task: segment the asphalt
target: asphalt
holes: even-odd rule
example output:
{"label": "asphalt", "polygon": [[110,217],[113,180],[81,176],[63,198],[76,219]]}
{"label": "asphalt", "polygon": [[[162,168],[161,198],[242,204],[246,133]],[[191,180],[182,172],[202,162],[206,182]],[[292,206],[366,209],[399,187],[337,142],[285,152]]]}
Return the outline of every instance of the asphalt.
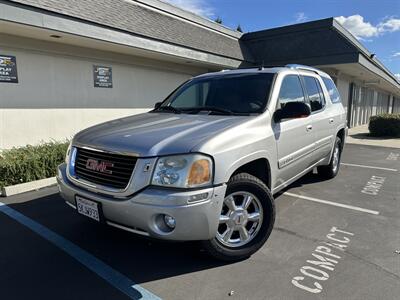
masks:
{"label": "asphalt", "polygon": [[[61,239],[73,244],[149,292],[163,299],[399,299],[400,291],[400,165],[399,149],[353,145],[346,145],[339,175],[333,180],[323,181],[315,174],[308,174],[276,197],[277,215],[275,227],[265,246],[248,260],[230,264],[222,263],[207,256],[197,243],[176,243],[155,241],[99,224],[79,215],[62,201],[55,187],[7,198],[0,198],[9,207],[54,233]],[[0,299],[131,299],[112,284],[114,272],[106,279],[89,268],[72,253],[60,247],[4,213],[0,209]]]}

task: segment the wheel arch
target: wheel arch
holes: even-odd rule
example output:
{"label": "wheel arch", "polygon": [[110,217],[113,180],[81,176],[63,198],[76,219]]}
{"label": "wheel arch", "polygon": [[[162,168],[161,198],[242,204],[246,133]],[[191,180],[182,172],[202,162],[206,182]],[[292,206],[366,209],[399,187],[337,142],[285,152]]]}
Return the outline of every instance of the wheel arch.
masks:
{"label": "wheel arch", "polygon": [[345,141],[346,136],[345,129],[346,128],[340,128],[337,132],[336,137],[339,137],[340,138],[342,143],[341,144],[341,150],[343,149]]}
{"label": "wheel arch", "polygon": [[271,188],[272,179],[271,176],[271,169],[270,160],[265,156],[256,156],[250,158],[244,159],[239,162],[235,163],[229,171],[226,177],[227,181],[232,177],[240,173],[247,173],[256,177],[262,181],[270,190]]}

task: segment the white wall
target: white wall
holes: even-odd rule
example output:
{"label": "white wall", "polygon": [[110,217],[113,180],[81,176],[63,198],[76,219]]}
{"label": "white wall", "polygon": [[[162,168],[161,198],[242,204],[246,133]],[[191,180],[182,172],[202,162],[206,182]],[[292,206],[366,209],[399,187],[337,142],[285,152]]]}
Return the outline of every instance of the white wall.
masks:
{"label": "white wall", "polygon": [[[71,137],[76,132],[88,126],[111,119],[145,111],[152,107],[155,102],[162,100],[178,85],[192,76],[206,71],[206,69],[161,62],[137,57],[101,52],[95,50],[65,46],[64,51],[60,51],[60,43],[53,48],[51,43],[12,37],[7,44],[7,37],[0,37],[0,54],[16,56],[19,84],[0,83],[0,149],[47,141],[51,139],[60,140]],[[93,88],[93,65],[112,66],[113,88]]]}
{"label": "white wall", "polygon": [[336,81],[336,84],[342,100],[342,103],[346,110],[347,110],[349,98],[349,95],[350,81],[342,77],[338,77]]}

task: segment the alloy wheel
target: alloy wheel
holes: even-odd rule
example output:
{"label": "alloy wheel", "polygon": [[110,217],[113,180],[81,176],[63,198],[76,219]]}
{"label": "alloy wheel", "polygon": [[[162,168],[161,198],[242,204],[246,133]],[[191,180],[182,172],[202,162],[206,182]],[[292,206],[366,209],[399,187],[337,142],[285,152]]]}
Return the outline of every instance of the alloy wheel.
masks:
{"label": "alloy wheel", "polygon": [[236,192],[229,195],[225,198],[219,220],[219,225],[217,235],[217,240],[222,244],[229,247],[239,247],[248,244],[257,234],[261,226],[263,218],[263,209],[260,200],[252,194],[244,191]]}
{"label": "alloy wheel", "polygon": [[335,174],[337,170],[339,165],[340,155],[340,151],[338,143],[335,147],[332,160],[332,170]]}

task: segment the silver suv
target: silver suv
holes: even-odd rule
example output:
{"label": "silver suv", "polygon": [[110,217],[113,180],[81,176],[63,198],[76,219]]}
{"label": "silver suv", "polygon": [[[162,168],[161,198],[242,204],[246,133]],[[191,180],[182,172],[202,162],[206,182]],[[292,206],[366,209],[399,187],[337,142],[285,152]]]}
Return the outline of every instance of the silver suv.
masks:
{"label": "silver suv", "polygon": [[138,234],[166,240],[201,241],[203,246],[211,255],[223,260],[236,260],[246,258],[258,250],[268,240],[276,217],[273,195],[316,167],[320,175],[330,179],[337,175],[346,134],[346,115],[337,90],[329,75],[314,68],[296,65],[275,68],[244,69],[205,74],[191,79],[179,87],[162,102],[155,105],[155,109],[147,113],[123,118],[97,125],[80,132],[73,138],[64,164],[60,165],[57,178],[61,194],[67,204],[81,214],[100,222]]}

